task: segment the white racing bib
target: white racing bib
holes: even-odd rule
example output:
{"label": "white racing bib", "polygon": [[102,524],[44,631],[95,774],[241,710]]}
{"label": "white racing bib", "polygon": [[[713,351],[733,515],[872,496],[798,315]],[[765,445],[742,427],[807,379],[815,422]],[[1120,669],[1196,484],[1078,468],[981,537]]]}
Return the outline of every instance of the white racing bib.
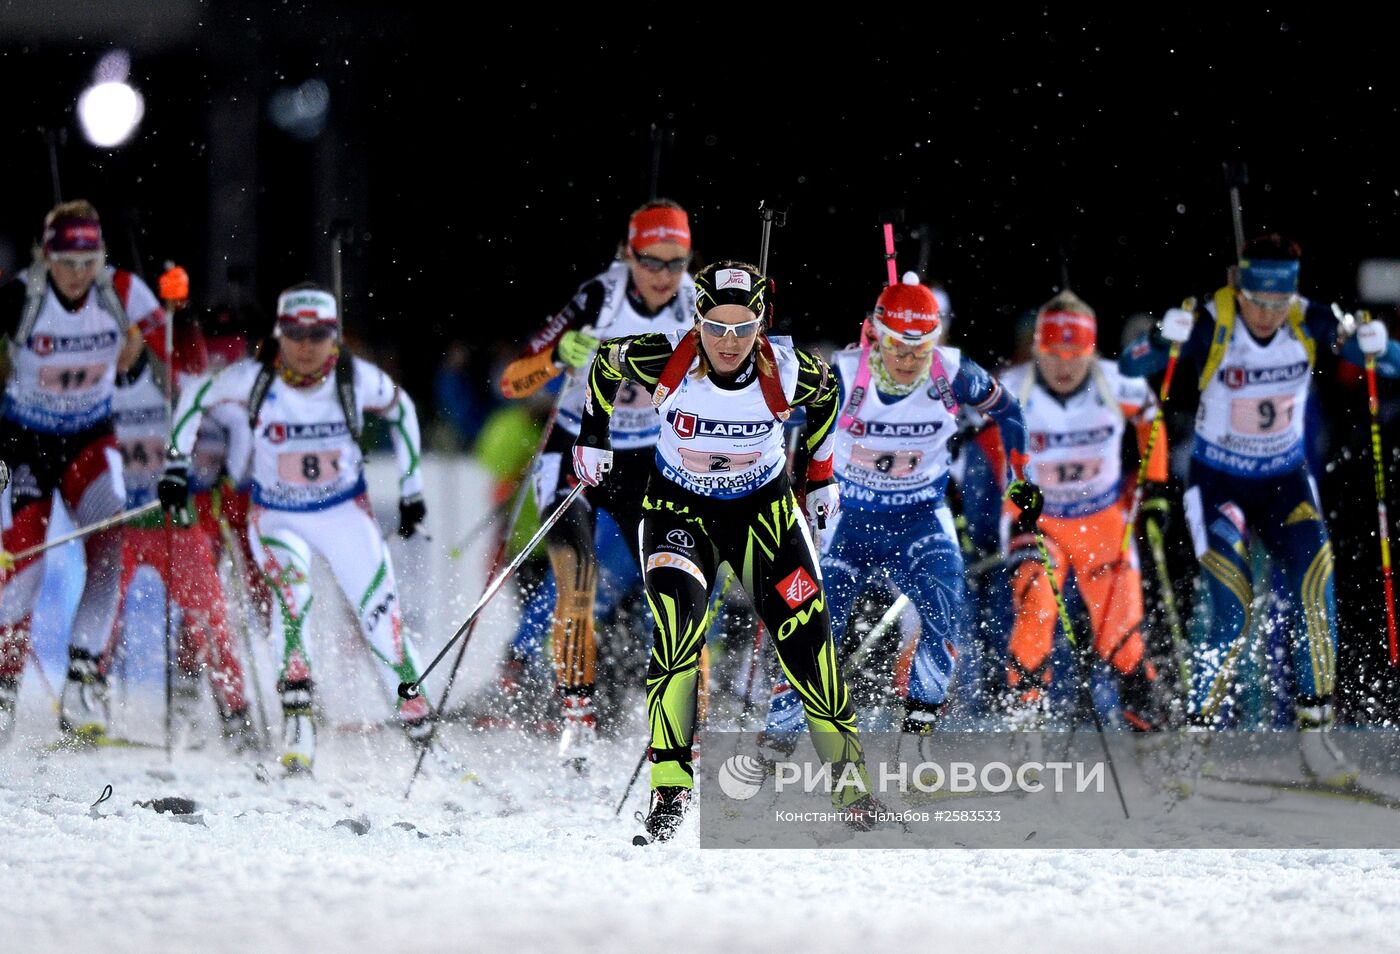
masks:
{"label": "white racing bib", "polygon": [[[873,511],[900,510],[942,500],[949,467],[948,442],[956,430],[956,418],[929,381],[918,389],[888,404],[872,387],[854,413],[850,427],[837,430],[833,463],[841,488],[843,507]],[[834,354],[832,365],[843,386],[843,394],[848,394],[858,374],[860,349],[848,349]],[[960,350],[940,346],[938,354],[950,381],[957,375],[960,364]],[[869,360],[881,360],[873,351]]]}
{"label": "white racing bib", "polygon": [[1219,368],[1202,393],[1196,419],[1194,457],[1214,469],[1240,476],[1259,477],[1273,475],[1294,469],[1304,462],[1304,420],[1312,370],[1303,344],[1296,339],[1290,326],[1285,324],[1266,345],[1259,345],[1238,317],[1235,328]]}
{"label": "white racing bib", "polygon": [[156,486],[163,471],[169,430],[164,393],[156,382],[149,360],[140,376],[128,386],[114,389],[112,412],[116,440],[123,464],[123,473],[127,494],[127,508],[136,507],[155,499]]}
{"label": "white racing bib", "polygon": [[1033,364],[1018,365],[1003,375],[1003,385],[1019,396],[1027,432],[1028,478],[1040,486],[1045,498],[1044,514],[1051,517],[1070,518],[1096,513],[1115,503],[1122,490],[1122,443],[1126,426],[1125,412],[1135,413],[1150,402],[1150,392],[1145,379],[1123,377],[1111,361],[1096,359],[1097,367],[1092,369],[1083,388],[1063,402],[1036,379]]}
{"label": "white racing bib", "polygon": [[[117,318],[102,308],[97,290],[90,290],[78,311],[70,312],[60,304],[52,288],[47,288],[30,335],[10,349],[11,373],[5,391],[5,415],[31,430],[59,434],[79,433],[107,419],[111,415],[117,359],[123,342]],[[132,321],[159,309],[159,305],[151,291],[133,275],[124,305]],[[27,281],[28,272],[21,272],[20,281]]]}
{"label": "white racing bib", "polygon": [[[633,308],[626,292],[630,271],[627,265],[619,262],[612,265],[600,278],[605,290],[605,298],[592,334],[601,340],[650,333],[668,333],[677,329],[689,329],[693,322],[694,297],[693,282],[688,274],[683,277],[676,299],[654,317],[643,317]],[[660,422],[651,403],[651,395],[640,385],[624,380],[617,393],[610,425],[610,439],[613,450],[629,450],[654,446],[660,431]],[[576,437],[580,431],[587,390],[587,368],[567,376],[557,418],[558,426]]]}
{"label": "white racing bib", "polygon": [[[707,378],[696,379],[689,372],[653,413],[660,416],[659,436],[656,442],[656,466],[664,477],[694,494],[728,500],[752,493],[779,475],[786,461],[782,422],[777,421],[766,403],[755,370],[752,380],[738,390],[722,390]],[[784,393],[790,402],[797,391],[798,363],[792,348],[774,341],[773,348]],[[674,346],[689,329],[681,329],[668,334]]]}

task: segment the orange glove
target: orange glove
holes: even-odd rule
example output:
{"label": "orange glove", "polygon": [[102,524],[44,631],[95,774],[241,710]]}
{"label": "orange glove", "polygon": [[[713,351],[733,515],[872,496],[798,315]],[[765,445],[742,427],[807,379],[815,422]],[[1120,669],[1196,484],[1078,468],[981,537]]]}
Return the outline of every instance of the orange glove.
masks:
{"label": "orange glove", "polygon": [[159,277],[158,284],[159,296],[164,302],[172,304],[185,304],[189,298],[189,276],[186,270],[178,265],[170,265],[164,273]]}

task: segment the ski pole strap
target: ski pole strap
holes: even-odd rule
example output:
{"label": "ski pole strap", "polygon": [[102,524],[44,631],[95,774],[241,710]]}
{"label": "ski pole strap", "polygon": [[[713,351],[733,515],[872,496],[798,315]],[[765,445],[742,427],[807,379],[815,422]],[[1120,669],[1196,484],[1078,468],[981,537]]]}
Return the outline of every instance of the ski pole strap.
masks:
{"label": "ski pole strap", "polygon": [[940,399],[949,413],[955,416],[959,413],[960,407],[952,391],[950,378],[944,367],[936,345],[931,354],[930,374],[935,388]]}
{"label": "ski pole strap", "polygon": [[659,407],[669,395],[677,388],[692,364],[698,351],[699,330],[698,325],[681,338],[677,343],[660,376],[654,392],[652,401],[653,407]]}
{"label": "ski pole strap", "polygon": [[872,343],[865,330],[869,325],[868,321],[863,327],[862,337],[864,341],[858,363],[856,378],[838,422],[838,429],[849,430],[855,422],[855,417],[868,391],[871,374],[869,362]]}
{"label": "ski pole strap", "polygon": [[767,336],[763,334],[760,338],[758,346],[761,354],[767,361],[768,371],[759,370],[759,383],[767,407],[779,421],[786,421],[791,414],[791,408],[783,390],[776,357],[772,345]]}

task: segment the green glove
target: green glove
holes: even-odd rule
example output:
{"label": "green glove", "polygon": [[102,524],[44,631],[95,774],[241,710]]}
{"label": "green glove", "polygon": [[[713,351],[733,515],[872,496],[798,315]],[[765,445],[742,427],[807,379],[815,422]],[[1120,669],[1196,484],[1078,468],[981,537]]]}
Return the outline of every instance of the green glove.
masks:
{"label": "green glove", "polygon": [[1164,488],[1154,485],[1148,485],[1147,491],[1150,495],[1141,503],[1140,514],[1143,521],[1150,520],[1156,523],[1160,531],[1165,533],[1170,525],[1171,505],[1164,493]]}
{"label": "green glove", "polygon": [[556,347],[554,358],[573,368],[584,368],[591,360],[600,343],[600,339],[576,330],[569,330],[562,337]]}

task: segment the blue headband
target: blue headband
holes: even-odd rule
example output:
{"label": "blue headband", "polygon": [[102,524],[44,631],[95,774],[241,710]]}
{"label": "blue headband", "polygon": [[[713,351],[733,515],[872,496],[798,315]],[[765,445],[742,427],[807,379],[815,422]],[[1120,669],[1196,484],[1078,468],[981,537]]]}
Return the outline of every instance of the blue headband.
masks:
{"label": "blue headband", "polygon": [[1297,292],[1299,268],[1298,260],[1251,260],[1243,259],[1239,261],[1238,274],[1238,282],[1241,290],[1252,292],[1275,293],[1292,293]]}

